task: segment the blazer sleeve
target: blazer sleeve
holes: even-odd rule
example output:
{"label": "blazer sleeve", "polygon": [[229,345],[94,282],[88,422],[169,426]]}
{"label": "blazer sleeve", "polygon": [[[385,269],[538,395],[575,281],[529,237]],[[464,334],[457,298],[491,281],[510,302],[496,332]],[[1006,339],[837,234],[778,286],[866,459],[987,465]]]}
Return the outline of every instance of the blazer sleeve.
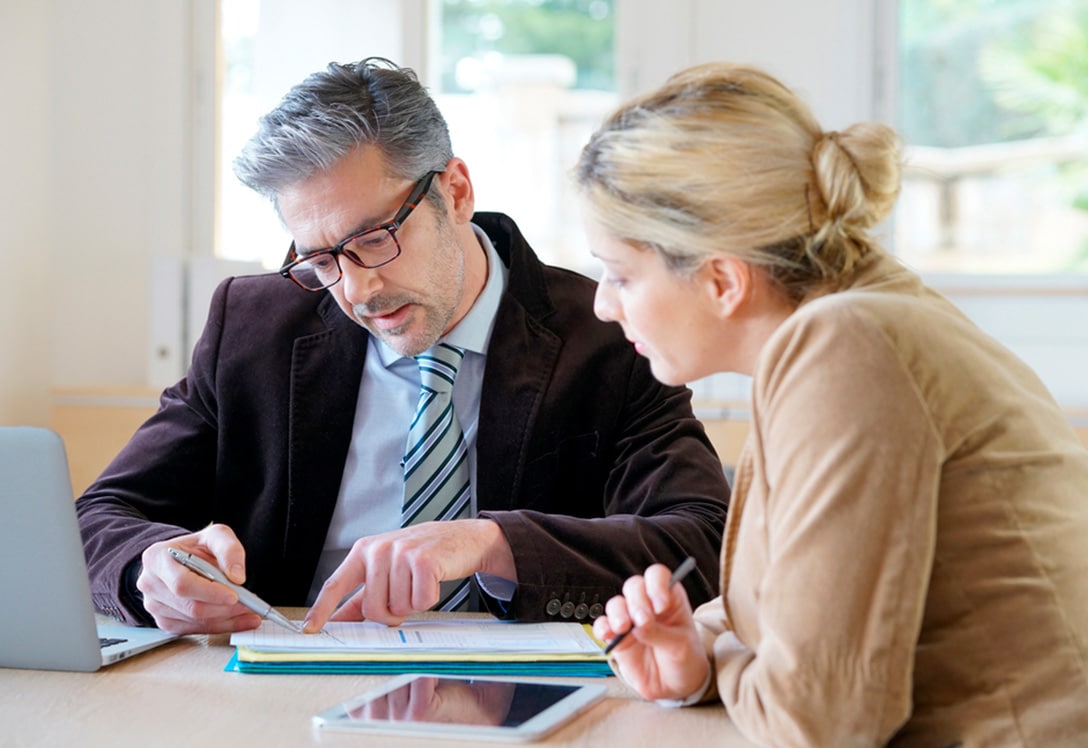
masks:
{"label": "blazer sleeve", "polygon": [[893,342],[881,328],[843,305],[820,317],[788,322],[765,348],[753,385],[752,453],[762,455],[741,510],[739,537],[765,551],[761,577],[725,580],[728,586],[743,585],[751,609],[726,611],[733,625],[713,643],[718,692],[731,718],[748,738],[760,744],[785,746],[883,745],[910,714],[914,653],[921,627],[936,538],[936,511],[944,448],[919,386]]}
{"label": "blazer sleeve", "polygon": [[[492,613],[523,620],[580,619],[597,616],[609,598],[620,593],[624,580],[658,562],[674,568],[689,555],[695,557],[698,569],[683,582],[694,606],[718,594],[720,544],[730,490],[720,461],[692,410],[688,389],[664,386],[653,378],[646,363],[627,346],[606,357],[612,362],[600,369],[585,368],[577,375],[593,384],[582,410],[596,411],[595,441],[558,449],[538,472],[568,475],[537,507],[480,513],[499,523],[513,551],[518,573],[517,591],[508,607],[492,607]],[[593,452],[597,463],[587,467],[585,452]],[[566,394],[552,392],[553,399],[563,399]]]}

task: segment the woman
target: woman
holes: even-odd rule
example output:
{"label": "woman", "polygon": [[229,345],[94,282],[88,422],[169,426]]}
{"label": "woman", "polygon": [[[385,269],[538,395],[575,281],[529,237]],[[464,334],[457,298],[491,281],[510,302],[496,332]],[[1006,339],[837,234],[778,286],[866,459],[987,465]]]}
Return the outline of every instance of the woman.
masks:
{"label": "woman", "polygon": [[778,81],[756,69],[711,63],[676,74],[663,88],[621,107],[587,143],[577,169],[593,250],[606,269],[595,299],[598,317],[618,322],[659,379],[672,385],[726,370],[752,375],[752,430],[739,462],[722,552],[722,596],[692,613],[681,585],[668,586],[669,570],[659,565],[630,580],[594,625],[597,636],[609,640],[635,627],[614,652],[615,668],[643,697],[683,704],[719,698],[740,731],[768,746],[948,745],[1085,745],[1088,735],[1088,454],[1033,372],[879,247],[868,231],[891,211],[899,187],[900,143],[889,127],[870,123],[824,133],[805,105]]}

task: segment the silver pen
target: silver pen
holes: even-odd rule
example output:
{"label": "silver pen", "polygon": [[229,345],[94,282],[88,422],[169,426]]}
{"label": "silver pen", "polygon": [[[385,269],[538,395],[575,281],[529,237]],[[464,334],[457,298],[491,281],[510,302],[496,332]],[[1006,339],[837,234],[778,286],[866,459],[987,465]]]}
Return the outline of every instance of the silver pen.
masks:
{"label": "silver pen", "polygon": [[236,593],[240,602],[245,606],[262,617],[272,621],[296,633],[303,633],[301,627],[291,621],[254,593],[230,581],[220,569],[201,558],[190,553],[169,547],[168,552],[175,560],[187,568],[212,581],[225,585]]}

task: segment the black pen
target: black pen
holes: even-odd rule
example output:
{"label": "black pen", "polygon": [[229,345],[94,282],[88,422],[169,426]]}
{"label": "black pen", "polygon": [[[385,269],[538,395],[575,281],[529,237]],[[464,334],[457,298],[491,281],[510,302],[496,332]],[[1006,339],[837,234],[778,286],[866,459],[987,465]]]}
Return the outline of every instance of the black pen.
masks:
{"label": "black pen", "polygon": [[[670,589],[682,580],[695,568],[696,564],[694,557],[689,556],[678,566],[672,574],[669,580],[668,587]],[[612,650],[622,642],[629,633],[635,628],[633,624],[628,630],[622,633],[608,643],[604,650],[605,655],[610,654]]]}

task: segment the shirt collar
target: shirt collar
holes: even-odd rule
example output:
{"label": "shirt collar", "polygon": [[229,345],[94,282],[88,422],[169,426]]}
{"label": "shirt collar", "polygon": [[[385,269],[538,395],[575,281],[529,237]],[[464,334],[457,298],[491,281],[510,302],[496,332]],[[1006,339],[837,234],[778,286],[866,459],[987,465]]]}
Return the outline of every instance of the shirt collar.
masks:
{"label": "shirt collar", "polygon": [[[471,225],[485,255],[488,269],[487,280],[481,293],[465,316],[441,341],[481,355],[486,354],[502,295],[506,287],[509,271],[502,261],[486,233],[476,225]],[[398,361],[407,358],[394,350],[377,337],[372,336],[383,365],[388,368]]]}

